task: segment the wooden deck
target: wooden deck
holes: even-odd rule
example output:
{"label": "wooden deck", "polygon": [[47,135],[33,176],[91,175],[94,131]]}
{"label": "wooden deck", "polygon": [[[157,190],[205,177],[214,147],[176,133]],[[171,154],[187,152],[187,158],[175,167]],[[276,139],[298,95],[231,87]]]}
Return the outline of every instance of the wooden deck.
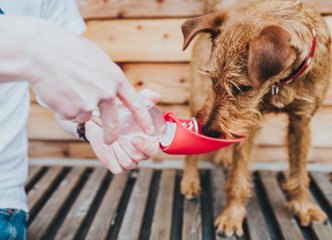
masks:
{"label": "wooden deck", "polygon": [[[225,197],[220,187],[225,177],[223,169],[202,170],[200,174],[203,192],[199,200],[191,201],[184,200],[179,191],[179,185],[182,171],[169,169],[158,170],[145,168],[125,174],[114,176],[101,167],[74,167],[54,166],[50,167],[34,165],[30,167],[30,172],[26,187],[30,209],[30,217],[28,229],[28,239],[34,240],[41,239],[124,239],[128,240],[141,239],[184,239],[224,239],[215,235],[213,224],[214,216],[219,213],[225,204]],[[310,189],[313,197],[329,215],[329,222],[323,225],[315,224],[306,228],[300,227],[296,219],[291,216],[286,207],[287,196],[280,187],[283,177],[281,172],[259,171],[255,174],[255,190],[252,198],[248,205],[248,215],[244,224],[245,236],[241,238],[250,240],[287,239],[293,240],[308,239],[332,239],[332,229],[330,223],[332,219],[332,193],[331,174],[314,172],[310,175],[312,180]]]}

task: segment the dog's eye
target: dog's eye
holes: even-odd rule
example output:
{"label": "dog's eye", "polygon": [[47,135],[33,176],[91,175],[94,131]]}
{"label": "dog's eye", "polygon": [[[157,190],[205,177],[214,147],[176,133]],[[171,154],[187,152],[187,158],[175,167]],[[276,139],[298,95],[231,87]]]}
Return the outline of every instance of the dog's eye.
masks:
{"label": "dog's eye", "polygon": [[253,89],[251,88],[253,87],[245,85],[241,85],[239,86],[233,86],[232,90],[233,94],[237,95],[241,93],[247,92]]}

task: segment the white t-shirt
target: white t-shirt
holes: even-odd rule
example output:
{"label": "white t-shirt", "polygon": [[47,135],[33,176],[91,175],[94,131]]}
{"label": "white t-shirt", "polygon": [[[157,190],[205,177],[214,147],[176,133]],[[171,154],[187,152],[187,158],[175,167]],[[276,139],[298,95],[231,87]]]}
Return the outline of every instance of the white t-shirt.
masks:
{"label": "white t-shirt", "polygon": [[[26,194],[24,188],[24,183],[27,177],[28,169],[27,138],[25,127],[28,119],[30,99],[29,98],[29,86],[27,81],[13,82],[0,84],[0,208],[6,208],[21,209],[28,212],[28,207],[26,201]],[[52,21],[62,26],[73,33],[81,34],[85,29],[85,24],[79,13],[75,0],[0,0],[0,7],[5,15],[12,15],[31,16]]]}

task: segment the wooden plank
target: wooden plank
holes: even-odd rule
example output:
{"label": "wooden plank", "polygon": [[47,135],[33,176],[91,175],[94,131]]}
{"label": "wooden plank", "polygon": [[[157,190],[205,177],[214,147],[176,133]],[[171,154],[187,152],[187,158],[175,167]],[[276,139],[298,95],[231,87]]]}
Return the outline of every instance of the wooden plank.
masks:
{"label": "wooden plank", "polygon": [[296,240],[304,239],[299,227],[296,222],[296,221],[292,215],[289,211],[287,207],[287,202],[282,192],[276,179],[276,176],[274,172],[262,171],[259,174],[268,199],[274,214],[275,214],[276,221],[280,230],[280,234],[282,235],[284,239],[289,240],[298,239]]}
{"label": "wooden plank", "polygon": [[[182,51],[183,37],[181,31],[181,25],[186,19],[156,19],[144,20],[140,19],[138,20],[108,20],[100,21],[92,20],[87,22],[88,27],[85,36],[96,43],[108,53],[114,61],[119,62],[185,62],[191,60],[191,47],[195,44],[191,44],[186,51]],[[331,29],[332,27],[332,20],[330,16],[325,18]]]}
{"label": "wooden plank", "polygon": [[[30,158],[80,158],[97,159],[89,144],[81,142],[63,141],[62,142],[56,141],[36,141],[34,140],[29,142],[29,154]],[[252,162],[267,162],[271,163],[287,161],[288,158],[287,149],[285,146],[278,147],[274,147],[256,146],[255,150],[253,151]],[[309,153],[308,159],[308,163],[331,163],[331,158],[327,156],[332,156],[332,148],[312,148]],[[183,160],[185,156],[183,155],[168,155],[162,152],[163,151],[159,151],[156,155],[151,158],[154,160],[161,161],[167,159],[179,160]]]}
{"label": "wooden plank", "polygon": [[134,85],[137,90],[141,90],[147,88],[158,92],[162,95],[161,102],[163,104],[187,104],[189,100],[190,90],[190,71],[188,63],[144,63],[142,64],[121,64],[122,68],[130,82]]}
{"label": "wooden plank", "polygon": [[[126,75],[131,84],[139,91],[147,88],[158,92],[162,95],[161,102],[163,104],[184,104],[188,103],[189,99],[190,90],[189,69],[189,63],[123,63],[125,64],[120,64],[120,66]],[[35,94],[30,90],[31,102],[35,103],[36,101]]]}
{"label": "wooden plank", "polygon": [[160,182],[157,200],[154,212],[153,220],[151,230],[150,240],[158,239],[161,240],[166,240],[171,238],[171,229],[172,213],[174,196],[175,184],[176,170],[163,170]]}
{"label": "wooden plank", "polygon": [[[277,147],[256,146],[256,148],[253,152],[252,157],[252,161],[255,162],[267,162],[271,163],[276,162],[287,161],[288,157],[288,151],[286,146],[281,147],[275,146]],[[329,163],[331,162],[331,158],[327,156],[332,156],[332,148],[312,148],[309,150],[307,162],[310,163]]]}
{"label": "wooden plank", "polygon": [[[223,168],[219,167],[217,167],[213,169],[212,168],[210,176],[211,186],[213,214],[214,219],[216,219],[225,207],[226,205],[226,197],[224,191],[223,192],[225,181],[225,176]],[[216,233],[215,238],[217,240],[234,240],[238,239],[234,236],[230,237],[223,237],[217,234]]]}
{"label": "wooden plank", "polygon": [[122,1],[116,0],[77,0],[82,15],[85,19],[94,18],[143,18],[178,17],[190,16],[199,15],[204,13],[204,1],[198,0],[171,0],[163,1],[157,0],[153,1],[149,0]]}
{"label": "wooden plank", "polygon": [[114,222],[117,215],[117,210],[123,193],[128,179],[128,173],[124,173],[119,175],[114,176],[111,183],[108,188],[107,192],[102,201],[95,216],[86,238],[88,240],[102,239],[106,239],[109,229]]}
{"label": "wooden plank", "polygon": [[74,204],[71,208],[66,217],[55,237],[55,239],[60,240],[69,239],[73,239],[80,227],[85,217],[88,212],[95,197],[105,176],[108,171],[104,168],[95,168],[93,172],[84,186]]}
{"label": "wooden plank", "polygon": [[322,194],[323,194],[329,208],[332,209],[332,184],[330,180],[328,179],[328,175],[324,174],[325,173],[311,172],[310,174],[314,183]]}
{"label": "wooden plank", "polygon": [[[31,113],[27,128],[28,134],[30,140],[74,140],[75,138],[66,133],[57,125],[52,112],[36,104],[31,104]],[[263,128],[260,135],[257,140],[258,145],[271,146],[283,146],[285,143],[288,120],[286,114],[267,114],[264,119]],[[313,118],[311,123],[312,131],[312,139],[314,147],[319,147],[328,148],[332,147],[332,143],[329,138],[332,134],[332,107],[322,107]],[[181,118],[188,119],[190,115],[188,106],[184,105],[158,105],[161,111],[162,112],[169,111],[173,111]]]}
{"label": "wooden plank", "polygon": [[267,224],[264,218],[262,209],[259,205],[258,199],[255,191],[254,190],[252,196],[250,199],[247,205],[247,218],[246,216],[248,227],[249,235],[251,240],[259,240],[263,239],[266,240],[270,240],[271,238],[268,229]]}
{"label": "wooden plank", "polygon": [[[332,231],[331,224],[329,223],[323,224],[319,224],[314,222],[309,226],[311,231],[315,238],[316,239],[329,239],[332,235]],[[318,204],[315,198],[311,192],[309,190],[309,197],[313,203]],[[284,170],[283,175],[285,179],[288,174]],[[319,174],[318,172],[318,175],[325,175],[323,174]]]}
{"label": "wooden plank", "polygon": [[39,173],[43,168],[43,166],[39,165],[35,165],[33,166],[29,166],[28,178],[27,179],[25,183],[25,187],[31,184],[31,181],[34,180]]}
{"label": "wooden plank", "polygon": [[47,238],[47,231],[50,227],[52,223],[56,220],[61,210],[65,205],[71,194],[73,190],[79,181],[81,176],[86,168],[80,167],[74,167],[62,181],[56,190],[52,195],[52,196],[46,203],[38,214],[38,216],[31,224],[28,229],[28,239],[42,239]]}
{"label": "wooden plank", "polygon": [[[237,10],[241,8],[245,8],[251,5],[253,3],[262,2],[265,0],[249,0],[245,1],[237,0],[221,0],[223,1],[218,0],[214,0],[215,4],[215,10]],[[332,14],[332,2],[328,0],[302,0],[303,4],[309,6],[313,6],[319,11],[323,14]]]}
{"label": "wooden plank", "polygon": [[28,193],[27,195],[27,199],[29,207],[31,213],[34,212],[43,197],[44,199],[48,193],[47,189],[48,190],[57,178],[63,169],[62,167],[51,167],[43,176],[33,187]]}
{"label": "wooden plank", "polygon": [[201,202],[200,199],[191,200],[185,199],[184,202],[183,224],[182,231],[182,239],[202,240],[202,232],[201,211],[201,205],[200,207]]}
{"label": "wooden plank", "polygon": [[87,21],[87,30],[84,36],[93,41],[107,52],[115,62],[180,62],[189,61],[191,54],[191,48],[184,51],[182,51],[183,38],[181,31],[181,25],[186,19],[162,19],[144,20],[141,19],[137,20],[116,20],[94,21],[96,20]]}
{"label": "wooden plank", "polygon": [[[265,115],[263,128],[260,135],[257,140],[258,144],[266,146],[274,146],[284,144],[286,139],[288,122],[288,117],[284,114],[277,114],[279,115],[271,114]],[[332,134],[332,108],[328,107],[321,107],[317,113],[314,116],[311,122],[312,134],[312,146],[317,147],[331,148],[332,144],[329,138]]]}
{"label": "wooden plank", "polygon": [[122,224],[120,230],[118,238],[120,240],[127,240],[138,239],[139,237],[141,227],[148,197],[153,174],[153,169],[140,169],[134,188],[132,192]]}
{"label": "wooden plank", "polygon": [[[139,91],[146,88],[159,92],[162,96],[161,101],[162,104],[186,104],[189,102],[190,90],[190,74],[189,63],[122,63],[120,66],[133,86]],[[332,84],[330,84],[325,101],[322,103],[326,106],[332,106]],[[31,102],[35,103],[36,101],[33,91],[30,90]]]}
{"label": "wooden plank", "polygon": [[[311,229],[312,234],[314,235],[316,239],[330,239],[332,235],[332,228],[330,223],[322,224],[316,223],[312,223],[310,227]],[[310,192],[310,197],[313,201],[313,202],[317,204],[317,202],[311,193]]]}
{"label": "wooden plank", "polygon": [[[156,0],[158,1],[144,0],[127,1],[109,0],[77,0],[82,16],[86,19],[95,18],[149,18],[172,17],[188,17],[203,14],[205,6],[204,1],[198,0],[172,0],[164,1]],[[215,9],[226,10],[237,9],[240,7],[246,7],[255,2],[259,2],[256,0],[241,1],[227,0],[219,1]],[[332,5],[330,0],[302,0],[305,5],[315,6],[322,14],[332,14]]]}
{"label": "wooden plank", "polygon": [[332,2],[329,0],[303,0],[304,5],[313,6],[322,14],[331,15],[332,13]]}

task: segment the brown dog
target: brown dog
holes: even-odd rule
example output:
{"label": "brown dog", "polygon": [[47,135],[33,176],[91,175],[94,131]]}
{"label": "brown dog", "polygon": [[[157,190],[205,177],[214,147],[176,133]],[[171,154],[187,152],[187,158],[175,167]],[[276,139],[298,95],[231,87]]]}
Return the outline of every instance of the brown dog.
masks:
{"label": "brown dog", "polygon": [[[215,221],[218,233],[243,235],[242,223],[246,213],[245,205],[251,194],[251,173],[249,167],[250,154],[253,148],[255,136],[261,124],[262,114],[270,112],[282,112],[289,115],[288,138],[289,162],[290,174],[284,186],[291,196],[289,204],[290,209],[300,221],[302,226],[306,226],[312,222],[323,222],[327,215],[309,199],[308,192],[309,179],[306,167],[307,155],[310,144],[310,120],[321,104],[329,85],[331,61],[330,45],[331,41],[327,25],[322,17],[314,10],[290,1],[267,1],[240,11],[212,13],[188,20],[182,26],[185,50],[196,35],[203,32],[211,34],[211,41],[207,41],[204,36],[200,36],[194,47],[191,68],[192,75],[191,106],[192,112],[203,125],[203,132],[208,136],[232,138],[243,134],[248,138],[242,143],[227,149],[230,166],[229,176],[225,186],[227,197],[227,206]],[[184,174],[181,184],[181,191],[188,198],[200,195],[200,186],[197,167],[198,156],[188,156],[186,160]],[[311,64],[309,59],[315,50]],[[317,44],[315,48],[315,34],[317,38]],[[220,158],[215,157],[216,162],[220,162]],[[225,158],[225,154],[216,154]]]}

